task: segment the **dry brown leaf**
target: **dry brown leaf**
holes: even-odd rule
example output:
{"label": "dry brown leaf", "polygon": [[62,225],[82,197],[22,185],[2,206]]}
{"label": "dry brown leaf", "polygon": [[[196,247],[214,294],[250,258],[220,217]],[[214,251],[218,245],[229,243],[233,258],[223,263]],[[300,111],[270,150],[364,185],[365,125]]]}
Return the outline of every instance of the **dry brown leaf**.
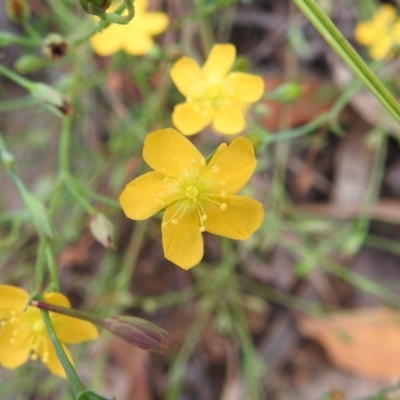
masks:
{"label": "dry brown leaf", "polygon": [[355,374],[373,378],[387,380],[400,378],[400,313],[382,308],[374,308],[348,312],[334,313],[327,317],[316,318],[302,317],[298,320],[299,329],[303,334],[316,340],[323,346],[332,362],[338,367],[349,371]]}

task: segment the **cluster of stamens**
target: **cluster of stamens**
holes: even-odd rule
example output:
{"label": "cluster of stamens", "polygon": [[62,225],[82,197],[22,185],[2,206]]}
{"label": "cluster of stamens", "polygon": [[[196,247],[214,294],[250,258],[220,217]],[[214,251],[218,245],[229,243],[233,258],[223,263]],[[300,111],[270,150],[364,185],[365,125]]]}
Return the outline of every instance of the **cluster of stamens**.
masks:
{"label": "cluster of stamens", "polygon": [[[219,205],[221,210],[225,210],[227,208],[227,204],[216,201],[206,195],[207,191],[207,186],[203,184],[200,188],[198,184],[200,179],[197,167],[198,160],[192,159],[191,163],[194,167],[193,169],[189,170],[184,179],[178,180],[178,179],[166,176],[163,182],[171,182],[171,186],[181,193],[182,197],[180,200],[181,204],[174,214],[169,220],[162,223],[162,227],[170,223],[173,225],[177,225],[179,221],[185,214],[188,209],[191,210],[195,207],[200,226],[198,231],[203,232],[206,230],[204,223],[207,219],[207,215],[203,206],[204,202],[207,201]],[[160,205],[164,205],[163,199],[164,194],[160,192],[155,200],[156,203]],[[211,172],[217,172],[221,170],[218,166],[215,165],[211,167]],[[223,199],[226,195],[226,191],[222,191],[219,196]],[[200,162],[201,166],[205,164],[205,160],[201,158]],[[224,187],[226,183],[223,181],[218,183]],[[163,172],[166,172],[166,167],[164,167]],[[177,159],[175,156],[174,160],[176,163]],[[213,187],[215,184],[213,181]]]}

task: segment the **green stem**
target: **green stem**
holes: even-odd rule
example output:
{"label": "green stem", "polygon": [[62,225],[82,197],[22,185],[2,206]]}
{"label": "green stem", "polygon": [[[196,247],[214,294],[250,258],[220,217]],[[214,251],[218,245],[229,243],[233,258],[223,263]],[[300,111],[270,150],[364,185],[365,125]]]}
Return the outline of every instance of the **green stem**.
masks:
{"label": "green stem", "polygon": [[76,398],[85,391],[85,389],[76,372],[73,366],[69,360],[63,348],[63,347],[56,334],[50,317],[48,311],[44,310],[41,310],[41,314],[44,322],[57,355],[64,369],[68,379]]}
{"label": "green stem", "polygon": [[44,277],[45,258],[44,256],[46,243],[45,245],[45,240],[43,237],[39,242],[39,244],[37,252],[37,256],[35,266],[35,282],[34,293],[40,293],[42,289]]}
{"label": "green stem", "polygon": [[3,43],[6,44],[15,44],[32,47],[40,47],[42,42],[41,39],[22,36],[16,35],[0,30],[0,48]]}
{"label": "green stem", "polygon": [[400,106],[396,100],[383,84],[372,71],[324,12],[315,0],[293,0],[328,43],[355,74],[368,88],[397,121],[400,122]]}
{"label": "green stem", "polygon": [[47,291],[50,292],[58,292],[59,290],[58,268],[51,248],[48,242],[46,241],[45,253],[47,265],[50,276],[50,284]]}
{"label": "green stem", "polygon": [[27,90],[30,91],[34,89],[35,83],[28,80],[6,67],[0,63],[0,73],[16,83],[23,87]]}

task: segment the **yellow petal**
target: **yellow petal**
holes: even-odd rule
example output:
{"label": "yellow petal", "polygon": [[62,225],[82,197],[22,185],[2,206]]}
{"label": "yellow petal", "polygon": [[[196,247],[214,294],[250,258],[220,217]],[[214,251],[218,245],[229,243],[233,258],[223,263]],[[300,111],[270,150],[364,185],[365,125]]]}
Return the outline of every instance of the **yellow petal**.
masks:
{"label": "yellow petal", "polygon": [[93,49],[96,53],[102,56],[109,56],[121,50],[126,36],[127,30],[127,26],[123,25],[112,24],[101,32],[94,35],[90,38],[90,42]]}
{"label": "yellow petal", "polygon": [[228,147],[226,144],[221,144],[208,164],[199,182],[199,187],[207,186],[206,192],[219,194],[223,192],[227,194],[235,194],[244,187],[250,178],[256,166],[257,161],[254,154],[254,149],[252,143],[247,138],[239,137],[234,140]]}
{"label": "yellow petal", "polygon": [[[67,378],[63,367],[57,356],[55,350],[49,337],[43,339],[44,344],[43,349],[46,349],[46,354],[44,355],[43,351],[39,351],[38,354],[41,359],[46,365],[53,374],[59,376],[63,378]],[[71,354],[68,348],[64,345],[62,345],[65,352],[72,365],[73,363],[73,359]]]}
{"label": "yellow petal", "polygon": [[0,363],[4,368],[13,369],[25,363],[29,358],[31,349],[29,342],[30,330],[23,321],[16,323],[12,323],[8,322],[3,325],[0,330]]}
{"label": "yellow petal", "polygon": [[54,328],[57,335],[61,342],[67,344],[72,344],[92,340],[98,339],[98,331],[96,327],[89,322],[63,315],[53,313],[51,317]]}
{"label": "yellow petal", "polygon": [[148,9],[148,0],[135,0],[134,2],[135,12],[136,17],[137,15],[146,12],[144,11]]}
{"label": "yellow petal", "polygon": [[69,301],[67,297],[60,293],[55,293],[49,292],[44,294],[44,298],[46,302],[53,304],[58,305],[65,307],[71,307],[70,301]]}
{"label": "yellow petal", "polygon": [[13,286],[9,285],[0,285],[0,317],[2,316],[2,312],[7,311],[23,311],[26,305],[29,298],[29,294],[24,290],[18,287]]}
{"label": "yellow petal", "polygon": [[187,178],[200,177],[205,168],[205,164],[204,157],[190,141],[177,131],[171,128],[167,128],[153,132],[147,135],[144,144],[143,157],[147,164],[156,171],[166,175],[170,177],[174,177],[180,180]]}
{"label": "yellow petal", "polygon": [[218,202],[223,202],[228,206],[223,211],[220,206],[211,202],[205,202],[204,207],[207,217],[204,223],[207,232],[213,233],[213,234],[238,240],[243,240],[248,239],[261,224],[264,217],[264,213],[262,204],[253,199],[243,196],[228,195],[224,198],[213,196],[212,199]]}
{"label": "yellow petal", "polygon": [[397,45],[400,44],[400,20],[399,20],[393,25],[392,32],[392,33],[394,40],[397,44]]}
{"label": "yellow petal", "polygon": [[236,49],[234,45],[230,44],[215,44],[212,48],[208,57],[202,69],[204,76],[209,80],[216,82],[221,81],[228,73],[231,69],[234,63],[236,55]]}
{"label": "yellow petal", "polygon": [[187,98],[196,99],[203,96],[205,89],[203,78],[200,68],[196,61],[191,58],[187,57],[183,57],[175,62],[170,72],[171,78],[174,83],[180,92]]}
{"label": "yellow petal", "polygon": [[128,184],[120,196],[120,203],[127,217],[136,220],[142,220],[150,217],[165,208],[166,206],[182,197],[177,191],[176,187],[171,182],[165,175],[157,172],[150,172],[137,178]]}
{"label": "yellow petal", "polygon": [[180,201],[174,203],[167,208],[163,218],[162,231],[162,240],[165,257],[169,260],[185,270],[189,269],[198,264],[201,260],[204,252],[202,235],[199,229],[200,228],[198,216],[196,210],[187,210],[175,225],[168,221],[181,215],[182,209],[185,205],[184,201]]}
{"label": "yellow petal", "polygon": [[369,45],[375,41],[376,39],[376,30],[371,27],[371,23],[369,22],[362,22],[358,24],[357,25],[354,32],[355,38],[357,42],[363,45]]}
{"label": "yellow petal", "polygon": [[238,102],[232,101],[226,104],[220,105],[215,110],[215,116],[213,124],[215,131],[220,133],[227,134],[237,134],[243,131],[245,127],[245,120],[243,110],[243,108]]}
{"label": "yellow petal", "polygon": [[125,52],[134,56],[138,56],[146,54],[151,50],[154,45],[153,39],[148,34],[138,31],[131,37],[128,37],[123,43],[122,47]]}
{"label": "yellow petal", "polygon": [[172,116],[172,120],[174,124],[183,134],[188,135],[192,135],[197,133],[201,131],[206,127],[212,122],[214,117],[214,113],[211,107],[206,102],[198,101],[193,102],[178,104],[174,109]]}
{"label": "yellow petal", "polygon": [[223,84],[226,91],[229,91],[229,95],[239,102],[248,104],[253,103],[259,100],[262,96],[264,92],[264,80],[259,76],[246,73],[235,72],[228,75]]}
{"label": "yellow petal", "polygon": [[393,47],[393,42],[391,36],[392,35],[386,34],[385,36],[381,37],[379,41],[375,41],[371,47],[370,50],[370,57],[376,60],[383,59],[388,56]]}
{"label": "yellow petal", "polygon": [[[141,15],[136,20],[136,16],[134,19],[135,25],[135,30],[145,33],[149,35],[157,35],[165,31],[169,23],[169,19],[167,15],[161,12],[151,12]],[[131,40],[136,39],[133,36]]]}
{"label": "yellow petal", "polygon": [[382,4],[375,13],[373,17],[373,21],[374,23],[378,23],[382,25],[387,25],[391,23],[392,23],[396,16],[396,10],[392,5],[388,4]]}

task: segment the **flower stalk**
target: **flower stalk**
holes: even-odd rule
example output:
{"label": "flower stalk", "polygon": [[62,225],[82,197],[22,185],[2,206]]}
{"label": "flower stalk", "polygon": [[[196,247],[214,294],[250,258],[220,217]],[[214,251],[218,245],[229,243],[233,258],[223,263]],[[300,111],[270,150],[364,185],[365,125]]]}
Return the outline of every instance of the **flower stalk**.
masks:
{"label": "flower stalk", "polygon": [[110,332],[120,337],[130,343],[142,349],[163,352],[166,348],[166,340],[167,332],[153,324],[141,318],[129,316],[119,316],[103,318],[90,313],[37,300],[31,300],[29,304],[42,310],[50,311],[87,321],[106,329]]}

